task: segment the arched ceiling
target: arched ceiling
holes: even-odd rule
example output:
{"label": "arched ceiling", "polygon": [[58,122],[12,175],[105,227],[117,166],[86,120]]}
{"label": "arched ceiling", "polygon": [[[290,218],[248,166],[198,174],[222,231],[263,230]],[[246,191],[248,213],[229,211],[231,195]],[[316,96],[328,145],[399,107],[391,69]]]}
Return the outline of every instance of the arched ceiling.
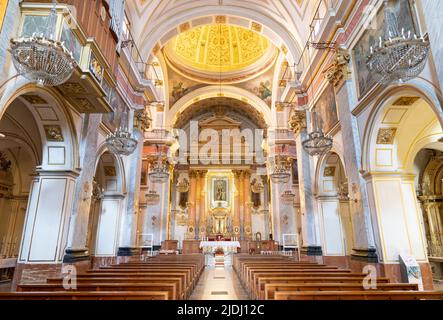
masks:
{"label": "arched ceiling", "polygon": [[176,67],[186,72],[200,76],[219,78],[221,74],[225,77],[229,77],[235,74],[247,74],[261,69],[276,57],[277,49],[267,38],[251,30],[233,25],[223,24],[209,24],[190,29],[177,35],[167,43],[164,49],[164,53],[168,61]]}
{"label": "arched ceiling", "polygon": [[178,115],[174,127],[177,128],[182,128],[186,125],[193,119],[209,111],[215,111],[219,106],[224,113],[235,113],[249,120],[259,128],[263,130],[267,128],[266,122],[262,114],[255,108],[246,102],[226,97],[219,97],[215,98],[210,98],[196,102]]}

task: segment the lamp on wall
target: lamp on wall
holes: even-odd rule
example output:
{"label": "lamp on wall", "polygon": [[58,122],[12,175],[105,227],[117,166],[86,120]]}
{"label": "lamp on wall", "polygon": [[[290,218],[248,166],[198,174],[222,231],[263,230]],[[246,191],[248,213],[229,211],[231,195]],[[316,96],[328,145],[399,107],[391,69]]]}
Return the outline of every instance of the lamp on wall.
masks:
{"label": "lamp on wall", "polygon": [[75,60],[71,52],[68,51],[62,42],[56,40],[56,36],[57,12],[56,8],[57,2],[53,0],[53,7],[48,17],[46,33],[38,35],[33,34],[31,37],[23,37],[10,40],[11,44],[10,49],[13,59],[13,63],[18,73],[22,75],[29,80],[35,82],[41,86],[57,86],[62,84],[70,78],[76,65]]}
{"label": "lamp on wall", "polygon": [[294,194],[292,190],[285,190],[281,196],[282,201],[287,204],[292,204],[294,202],[295,198],[296,195]]}
{"label": "lamp on wall", "polygon": [[146,194],[145,195],[146,203],[149,205],[153,205],[157,204],[160,200],[160,196],[155,190],[151,190]]}
{"label": "lamp on wall", "polygon": [[367,59],[367,65],[370,71],[374,73],[378,76],[378,82],[382,84],[386,84],[397,81],[404,82],[416,78],[424,69],[430,49],[430,45],[429,40],[411,33],[411,31],[399,30],[399,21],[392,7],[389,6],[388,0],[384,0],[384,14],[385,28],[383,37],[379,37],[378,42],[370,47],[370,53]]}

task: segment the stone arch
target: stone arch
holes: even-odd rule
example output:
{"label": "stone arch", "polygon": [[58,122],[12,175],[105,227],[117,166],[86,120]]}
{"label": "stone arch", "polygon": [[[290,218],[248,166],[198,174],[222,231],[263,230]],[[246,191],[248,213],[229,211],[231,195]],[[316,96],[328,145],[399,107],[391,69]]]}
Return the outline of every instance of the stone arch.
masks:
{"label": "stone arch", "polygon": [[[16,87],[5,94],[1,99],[3,103],[0,106],[0,121],[11,107],[18,101],[27,108],[32,115],[35,122],[38,128],[39,137],[31,137],[35,139],[40,139],[42,149],[39,155],[39,167],[43,170],[67,170],[74,171],[79,167],[78,140],[72,115],[60,94],[51,88],[39,87],[33,84],[25,84]],[[34,150],[34,153],[39,153],[39,150]]]}
{"label": "stone arch", "polygon": [[[425,145],[436,143],[442,136],[443,119],[441,97],[435,89],[426,83],[419,81],[404,85],[389,87],[380,94],[373,104],[363,135],[362,144],[362,168],[364,172],[379,171],[388,171],[401,170],[406,172],[411,170],[415,156]],[[418,99],[413,106],[394,105],[403,97]],[[381,141],[381,136],[386,134],[385,139],[389,140],[389,133],[392,141],[377,144],[377,137]],[[387,129],[396,129],[390,133]],[[388,157],[384,159],[383,152]],[[417,117],[411,117],[414,113]],[[420,129],[416,131],[411,128]]]}
{"label": "stone arch", "polygon": [[348,195],[348,180],[346,174],[344,163],[342,158],[335,150],[331,150],[330,152],[322,156],[317,163],[314,188],[318,206],[320,239],[322,243],[322,247],[326,256],[345,256],[352,254],[353,240],[353,231],[352,222],[350,214],[350,201]]}
{"label": "stone arch", "polygon": [[213,85],[200,88],[193,91],[183,97],[174,104],[171,109],[165,112],[166,128],[173,128],[177,114],[185,110],[194,103],[196,99],[202,100],[217,97],[222,93],[224,97],[231,98],[246,102],[253,106],[261,113],[269,128],[276,128],[276,114],[271,112],[271,108],[261,99],[249,91],[233,86],[219,86]]}
{"label": "stone arch", "polygon": [[126,180],[124,164],[122,158],[115,155],[110,152],[106,145],[103,142],[103,144],[99,146],[97,153],[96,161],[95,165],[96,171],[97,171],[99,163],[101,159],[104,154],[109,154],[113,159],[114,164],[116,169],[117,183],[117,188],[116,192],[118,192],[122,194],[126,194]]}

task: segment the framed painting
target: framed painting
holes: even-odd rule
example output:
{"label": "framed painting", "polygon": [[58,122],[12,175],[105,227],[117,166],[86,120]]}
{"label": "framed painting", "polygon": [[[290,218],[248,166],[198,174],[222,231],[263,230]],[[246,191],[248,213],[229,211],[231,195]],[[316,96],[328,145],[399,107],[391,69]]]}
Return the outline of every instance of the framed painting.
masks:
{"label": "framed painting", "polygon": [[211,181],[211,207],[214,208],[221,208],[219,207],[227,208],[229,205],[230,200],[229,187],[229,178],[227,177],[214,177]]}
{"label": "framed painting", "polygon": [[334,89],[332,85],[328,84],[327,86],[315,104],[314,110],[317,112],[319,124],[320,128],[322,128],[323,132],[327,133],[333,129],[337,124],[339,120],[338,117],[336,101]]}
{"label": "framed painting", "polygon": [[[360,98],[370,91],[375,86],[377,79],[369,70],[366,63],[370,47],[377,43],[379,38],[384,36],[385,23],[384,20],[384,11],[382,7],[377,13],[372,22],[367,24],[368,26],[352,50],[358,93]],[[417,32],[416,12],[415,8],[411,0],[390,0],[389,5],[393,8],[398,20],[398,28],[400,31],[403,27],[406,32],[410,30],[413,34]]]}

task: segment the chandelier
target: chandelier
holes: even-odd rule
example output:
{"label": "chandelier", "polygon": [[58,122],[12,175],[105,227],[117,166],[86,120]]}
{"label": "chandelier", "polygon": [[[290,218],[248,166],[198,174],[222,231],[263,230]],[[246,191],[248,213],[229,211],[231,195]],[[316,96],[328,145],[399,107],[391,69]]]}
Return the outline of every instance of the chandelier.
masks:
{"label": "chandelier", "polygon": [[305,151],[311,156],[320,156],[327,153],[332,149],[333,143],[333,139],[329,137],[325,136],[322,130],[318,125],[317,116],[316,112],[312,112],[312,116],[313,130],[312,132],[308,134],[308,138],[301,143]]}
{"label": "chandelier", "polygon": [[293,203],[296,195],[291,191],[293,190],[287,190],[281,195],[281,199],[282,199],[284,203],[290,204]]}
{"label": "chandelier", "polygon": [[261,193],[264,189],[264,185],[261,179],[255,179],[255,182],[253,183],[251,188],[253,193],[257,194]]}
{"label": "chandelier", "polygon": [[160,195],[154,190],[152,190],[145,194],[146,203],[149,205],[153,205],[157,204],[160,200]]}
{"label": "chandelier", "polygon": [[367,65],[370,70],[379,76],[378,83],[385,84],[398,81],[403,82],[416,78],[424,69],[430,49],[430,44],[428,40],[423,37],[419,37],[409,31],[406,33],[404,29],[400,31],[398,27],[398,19],[393,9],[388,5],[388,1],[385,0],[384,5],[385,34],[384,38],[380,37],[378,43],[370,47],[370,53],[367,59]]}
{"label": "chandelier", "polygon": [[149,178],[151,182],[156,183],[164,183],[168,181],[169,177],[169,173],[166,165],[163,160],[163,156],[164,155],[160,154],[157,159],[157,161],[153,166],[149,173]]}
{"label": "chandelier", "polygon": [[48,24],[45,34],[38,36],[34,35],[30,37],[24,37],[17,39],[11,39],[11,44],[10,51],[12,55],[14,65],[18,73],[22,75],[29,80],[35,82],[41,86],[57,86],[62,84],[68,80],[72,75],[76,64],[71,52],[66,49],[63,43],[54,39],[57,18],[56,3],[54,0],[54,5],[48,18]]}
{"label": "chandelier", "polygon": [[290,173],[287,168],[287,166],[285,162],[286,161],[282,159],[282,156],[276,156],[276,162],[275,164],[273,173],[270,175],[271,179],[274,183],[283,184],[289,182],[291,174]]}
{"label": "chandelier", "polygon": [[113,153],[117,155],[126,156],[130,155],[134,152],[137,147],[138,142],[136,139],[132,138],[132,134],[125,130],[118,128],[115,132],[108,135],[106,142],[108,149]]}
{"label": "chandelier", "polygon": [[185,193],[189,191],[189,183],[187,179],[184,179],[182,180],[177,184],[177,188],[178,192],[183,193]]}

